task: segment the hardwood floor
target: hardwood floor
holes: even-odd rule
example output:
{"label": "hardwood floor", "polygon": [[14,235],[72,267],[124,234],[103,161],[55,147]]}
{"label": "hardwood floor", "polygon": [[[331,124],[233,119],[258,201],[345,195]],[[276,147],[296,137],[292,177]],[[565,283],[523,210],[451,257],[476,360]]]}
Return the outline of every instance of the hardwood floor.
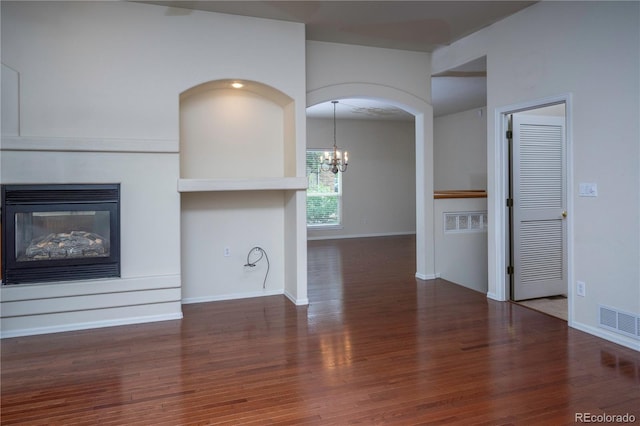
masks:
{"label": "hardwood floor", "polygon": [[640,358],[638,353],[570,328],[565,321],[513,304],[491,301],[481,294],[442,280],[422,281],[415,279],[414,242],[412,236],[309,242],[309,307],[296,307],[282,296],[186,305],[183,320],[7,339],[1,341],[1,424],[110,425],[298,424],[486,424],[547,425],[574,424],[576,413],[631,414],[640,422]]}

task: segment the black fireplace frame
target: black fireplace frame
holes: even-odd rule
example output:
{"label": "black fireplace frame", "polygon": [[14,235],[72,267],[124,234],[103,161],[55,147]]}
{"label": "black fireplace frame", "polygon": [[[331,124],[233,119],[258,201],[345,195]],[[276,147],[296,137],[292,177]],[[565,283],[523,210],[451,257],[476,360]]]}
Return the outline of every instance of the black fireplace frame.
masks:
{"label": "black fireplace frame", "polygon": [[[1,186],[2,206],[2,284],[6,285],[27,283],[56,282],[91,279],[120,277],[120,184],[34,184],[14,185]],[[110,246],[109,255],[104,257],[86,257],[49,260],[34,260],[20,263],[16,258],[15,223],[16,213],[48,212],[55,211],[109,211],[110,233],[109,240]]]}

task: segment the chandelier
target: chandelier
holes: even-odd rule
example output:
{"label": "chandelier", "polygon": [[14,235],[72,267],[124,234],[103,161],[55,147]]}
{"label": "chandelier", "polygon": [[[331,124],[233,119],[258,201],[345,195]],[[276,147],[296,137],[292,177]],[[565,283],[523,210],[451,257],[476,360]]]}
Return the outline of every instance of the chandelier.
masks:
{"label": "chandelier", "polygon": [[348,152],[344,151],[344,153],[336,147],[336,104],[339,102],[334,100],[333,103],[333,152],[325,152],[323,156],[320,158],[322,171],[330,171],[336,174],[339,172],[344,172],[347,170],[348,162]]}

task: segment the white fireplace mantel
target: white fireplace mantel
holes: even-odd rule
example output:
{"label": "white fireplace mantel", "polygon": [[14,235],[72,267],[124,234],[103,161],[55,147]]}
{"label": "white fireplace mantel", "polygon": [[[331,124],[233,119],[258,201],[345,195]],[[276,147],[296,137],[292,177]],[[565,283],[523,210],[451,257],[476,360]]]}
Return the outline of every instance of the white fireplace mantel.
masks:
{"label": "white fireplace mantel", "polygon": [[2,135],[0,149],[4,151],[28,151],[45,152],[49,151],[60,152],[96,152],[137,153],[179,153],[179,140],[139,139],[126,139],[78,137],[46,137],[30,136]]}
{"label": "white fireplace mantel", "polygon": [[187,192],[226,191],[241,191],[264,190],[306,190],[307,186],[307,181],[306,177],[286,177],[278,178],[271,177],[267,178],[248,178],[226,179],[178,179],[178,191],[182,193]]}

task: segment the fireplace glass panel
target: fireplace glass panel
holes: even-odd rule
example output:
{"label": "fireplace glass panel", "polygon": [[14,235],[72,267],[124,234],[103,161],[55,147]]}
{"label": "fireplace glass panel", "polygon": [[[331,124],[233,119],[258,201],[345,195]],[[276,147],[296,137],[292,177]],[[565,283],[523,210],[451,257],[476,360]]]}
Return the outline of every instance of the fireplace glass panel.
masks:
{"label": "fireplace glass panel", "polygon": [[17,262],[25,262],[47,260],[63,260],[102,257],[110,257],[110,211],[93,210],[81,211],[53,211],[21,212],[15,213],[15,257]]}

